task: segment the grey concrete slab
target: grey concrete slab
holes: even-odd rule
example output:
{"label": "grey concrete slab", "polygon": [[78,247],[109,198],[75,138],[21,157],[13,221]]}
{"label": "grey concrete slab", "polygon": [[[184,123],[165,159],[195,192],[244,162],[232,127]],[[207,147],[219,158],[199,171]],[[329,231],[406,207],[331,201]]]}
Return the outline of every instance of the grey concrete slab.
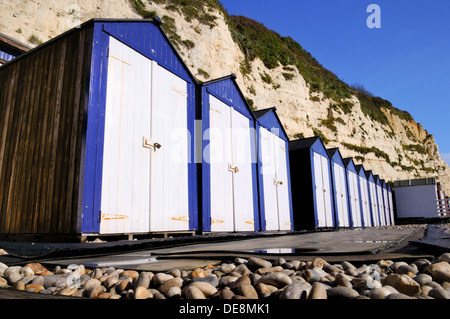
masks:
{"label": "grey concrete slab", "polygon": [[428,247],[432,249],[446,251],[450,251],[450,229],[449,225],[442,225],[438,226],[428,225],[425,237],[418,240],[412,241],[412,243],[417,245],[424,246]]}
{"label": "grey concrete slab", "polygon": [[330,255],[337,254],[358,254],[375,253],[380,250],[385,249],[413,234],[418,229],[360,229],[341,231],[316,232],[278,236],[279,237],[243,239],[237,242],[223,242],[196,244],[151,250],[154,255],[194,252],[221,251],[247,252],[282,254]]}
{"label": "grey concrete slab", "polygon": [[[166,248],[158,248],[119,254],[114,254],[102,256],[98,256],[55,259],[46,262],[57,265],[83,264],[87,267],[111,267],[153,271],[165,271],[174,268],[192,269],[198,267],[203,267],[209,264],[217,264],[221,262],[220,253],[247,254],[314,255],[333,255],[372,254],[390,247],[415,233],[418,229],[367,229],[360,230],[335,231],[289,234],[268,237],[264,236],[236,241],[226,241],[208,242],[200,244],[189,244]],[[210,256],[203,255],[209,252],[216,252]],[[171,259],[164,259],[164,256],[170,256]],[[183,254],[190,255],[183,258]]]}
{"label": "grey concrete slab", "polygon": [[195,258],[175,259],[160,259],[148,251],[141,251],[139,252],[134,252],[118,254],[114,254],[103,256],[81,257],[57,259],[50,260],[41,262],[45,265],[59,265],[63,267],[72,264],[82,264],[88,268],[92,268],[113,267],[117,268],[159,272],[170,270],[174,268],[190,269],[194,269],[198,267],[204,267],[210,264],[215,265],[222,261],[216,258],[210,259],[206,258],[200,259]]}

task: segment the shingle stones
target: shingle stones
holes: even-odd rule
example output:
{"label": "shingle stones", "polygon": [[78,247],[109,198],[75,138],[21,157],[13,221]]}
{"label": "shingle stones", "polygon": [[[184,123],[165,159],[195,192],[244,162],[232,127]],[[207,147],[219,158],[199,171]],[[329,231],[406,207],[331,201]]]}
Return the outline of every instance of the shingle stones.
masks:
{"label": "shingle stones", "polygon": [[272,261],[255,257],[247,258],[237,258],[233,261],[214,266],[210,265],[192,270],[178,269],[155,273],[146,271],[138,271],[111,267],[87,269],[82,265],[71,264],[65,268],[58,266],[50,270],[40,264],[35,263],[22,266],[10,266],[0,263],[0,288],[23,290],[35,293],[106,299],[261,299],[269,298],[282,299],[450,299],[450,254],[446,253],[433,260],[419,259],[409,264],[402,261],[381,260],[376,263],[367,265],[355,265],[348,261],[332,264],[319,257],[310,261],[286,260],[282,258]]}

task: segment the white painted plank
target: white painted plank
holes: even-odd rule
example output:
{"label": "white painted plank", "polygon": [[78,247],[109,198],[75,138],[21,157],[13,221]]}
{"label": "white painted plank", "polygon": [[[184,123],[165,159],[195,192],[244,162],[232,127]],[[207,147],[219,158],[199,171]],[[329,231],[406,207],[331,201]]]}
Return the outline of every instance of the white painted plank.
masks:
{"label": "white painted plank", "polygon": [[276,178],[278,182],[277,187],[278,210],[279,220],[279,230],[291,230],[292,228],[291,222],[289,188],[289,184],[287,166],[287,156],[286,154],[287,144],[284,140],[273,134],[272,133],[275,143],[274,142],[275,151],[275,155],[279,155],[276,158]]}
{"label": "white painted plank", "polygon": [[316,211],[317,227],[327,227],[326,213],[325,196],[325,191],[323,183],[322,168],[322,163],[321,156],[313,151],[314,175],[314,180],[315,184],[314,186],[315,190],[316,202]]}
{"label": "white painted plank", "polygon": [[321,157],[322,167],[322,171],[324,195],[325,210],[326,218],[326,226],[329,227],[333,227],[334,225],[333,221],[332,200],[332,192],[330,184],[330,177],[331,173],[330,171],[329,160],[323,156],[319,156]]}
{"label": "white painted plank", "polygon": [[239,169],[233,175],[234,208],[235,226],[235,231],[251,231],[255,230],[253,191],[252,152],[251,136],[250,120],[246,117],[232,108],[232,149],[233,165]]}
{"label": "white painted plank", "polygon": [[[233,183],[233,174],[229,169],[229,165],[232,161],[231,128],[231,108],[213,96],[209,94],[210,104],[210,121],[209,134],[210,140],[207,150],[210,160],[210,185],[211,217],[211,231],[234,231]],[[205,154],[207,159],[209,157]]]}
{"label": "white painted plank", "polygon": [[187,82],[153,62],[153,92],[151,120],[151,143],[157,143],[161,145],[160,149],[154,148],[150,149],[151,155],[151,194],[150,198],[151,208],[150,230],[155,231],[174,231],[189,230],[188,172],[188,141],[187,118]]}
{"label": "white painted plank", "polygon": [[273,134],[266,129],[262,127],[260,129],[260,159],[262,163],[262,170],[260,176],[263,182],[264,201],[265,221],[266,230],[279,230],[277,195],[276,185],[273,180],[276,180],[276,176],[275,172],[276,168],[274,149],[275,150]]}
{"label": "white painted plank", "polygon": [[142,136],[148,134],[149,125],[150,87],[151,64],[149,60],[120,42],[111,37],[110,41],[108,79],[105,120],[105,130],[102,187],[101,212],[100,233],[135,233],[148,231],[148,222],[149,208],[148,201],[149,179],[149,154],[140,147]]}

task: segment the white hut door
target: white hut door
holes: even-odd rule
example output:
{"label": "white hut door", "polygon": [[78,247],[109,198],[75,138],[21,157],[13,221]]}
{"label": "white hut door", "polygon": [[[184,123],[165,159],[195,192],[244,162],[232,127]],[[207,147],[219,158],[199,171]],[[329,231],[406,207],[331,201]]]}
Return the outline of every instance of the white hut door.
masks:
{"label": "white hut door", "polygon": [[279,224],[279,230],[290,230],[291,228],[290,203],[287,165],[286,146],[286,142],[282,139],[275,135],[273,135],[274,140],[275,154],[276,181],[275,181],[277,189],[278,214]]}
{"label": "white hut door", "polygon": [[233,176],[234,172],[229,170],[229,165],[232,161],[231,128],[231,108],[210,94],[210,108],[209,113],[210,117],[209,138],[210,182],[210,199],[211,231],[234,231],[234,226],[233,182]]}
{"label": "white hut door", "polygon": [[358,192],[357,180],[358,176],[353,172],[349,171],[348,173],[349,191],[349,196],[352,215],[353,227],[360,227],[361,225],[360,203],[360,200]]}
{"label": "white hut door", "polygon": [[317,227],[333,227],[332,207],[330,185],[330,181],[329,162],[325,157],[313,152],[314,167],[315,183],[316,201],[317,213]]}
{"label": "white hut door", "polygon": [[334,167],[335,177],[335,183],[336,187],[335,194],[337,206],[338,226],[343,227],[348,227],[348,212],[346,198],[345,180],[344,169],[343,167],[333,162]]}
{"label": "white hut door", "polygon": [[332,200],[332,195],[330,185],[330,171],[329,160],[323,156],[321,156],[322,168],[323,181],[324,195],[325,204],[326,222],[326,226],[329,227],[333,227],[334,225],[333,221]]}
{"label": "white hut door", "polygon": [[274,143],[273,134],[266,129],[262,128],[260,130],[260,145],[261,145],[259,157],[261,158],[262,166],[261,176],[263,183],[264,203],[266,230],[278,230],[279,228],[277,197],[277,191],[275,171],[276,167],[274,152]]}
{"label": "white hut door", "polygon": [[370,215],[370,208],[368,190],[367,180],[363,177],[359,177],[360,179],[361,202],[362,204],[362,214],[364,225],[364,227],[371,227],[372,225]]}
{"label": "white hut door", "polygon": [[373,226],[380,226],[379,220],[378,209],[377,194],[376,190],[376,186],[374,183],[370,182],[369,181],[370,189],[371,202],[372,210]]}
{"label": "white hut door", "polygon": [[147,232],[149,228],[149,198],[150,156],[148,151],[142,148],[142,136],[147,136],[150,130],[151,76],[151,61],[113,38],[110,38],[105,119],[103,166],[101,200],[100,233],[126,233]]}
{"label": "white hut door", "polygon": [[385,214],[383,192],[382,187],[377,185],[377,193],[379,204],[379,208],[380,224],[381,226],[385,226],[386,224]]}
{"label": "white hut door", "polygon": [[391,222],[391,225],[393,225],[395,224],[394,217],[393,200],[392,192],[388,191],[389,203],[389,210]]}
{"label": "white hut door", "polygon": [[386,225],[390,225],[391,224],[389,211],[389,207],[387,195],[387,190],[383,188],[382,189],[382,190],[384,202],[385,217]]}
{"label": "white hut door", "polygon": [[189,230],[188,170],[188,153],[187,106],[188,97],[187,92],[187,82],[158,65],[156,62],[152,62],[152,92],[151,115],[151,133],[148,140],[149,147],[147,151],[151,154],[150,195],[150,231],[172,231]]}
{"label": "white hut door", "polygon": [[231,107],[232,139],[232,160],[230,170],[234,170],[233,175],[234,218],[235,224],[235,231],[253,231],[255,222],[254,217],[253,188],[252,157],[252,145],[251,141],[252,137],[249,119]]}

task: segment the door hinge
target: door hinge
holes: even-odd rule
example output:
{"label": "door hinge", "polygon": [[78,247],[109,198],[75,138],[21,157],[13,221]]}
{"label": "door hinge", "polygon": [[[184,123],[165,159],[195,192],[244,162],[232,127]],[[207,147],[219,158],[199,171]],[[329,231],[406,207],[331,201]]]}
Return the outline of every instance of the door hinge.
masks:
{"label": "door hinge", "polygon": [[98,211],[97,222],[100,223],[101,221],[101,210]]}

